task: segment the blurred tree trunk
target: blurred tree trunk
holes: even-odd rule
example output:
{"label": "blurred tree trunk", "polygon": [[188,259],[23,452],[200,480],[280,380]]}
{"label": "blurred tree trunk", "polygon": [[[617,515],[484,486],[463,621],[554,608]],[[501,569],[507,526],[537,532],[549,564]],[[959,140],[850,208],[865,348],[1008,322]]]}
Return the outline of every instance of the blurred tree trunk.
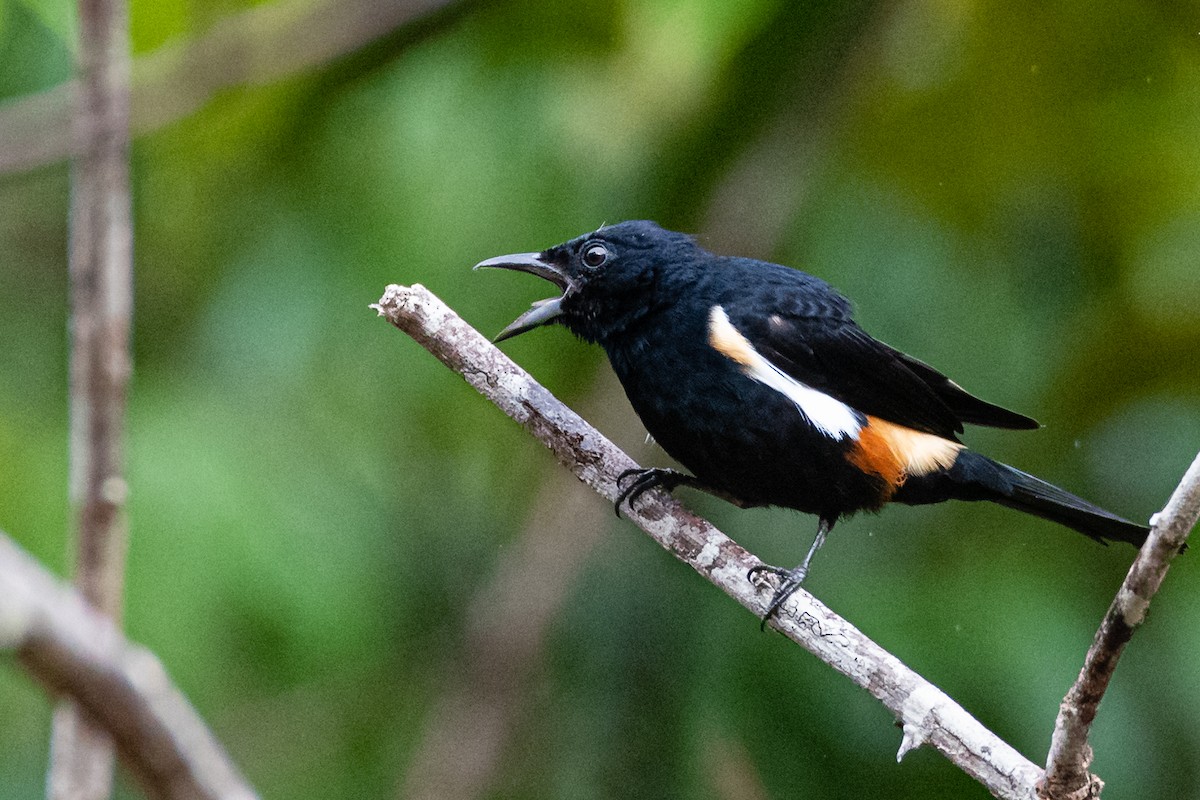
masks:
{"label": "blurred tree trunk", "polygon": [[[123,442],[126,390],[130,370],[129,335],[132,300],[132,244],[129,177],[130,61],[127,6],[124,0],[81,0],[79,4],[80,38],[78,56],[79,79],[74,131],[81,154],[73,165],[70,243],[70,469],[69,490],[75,522],[76,554],[75,581],[88,603],[117,621],[120,616],[127,534],[124,506],[127,488],[123,474]],[[110,796],[115,756],[110,737],[69,701],[55,711],[46,795],[54,800],[92,800]]]}

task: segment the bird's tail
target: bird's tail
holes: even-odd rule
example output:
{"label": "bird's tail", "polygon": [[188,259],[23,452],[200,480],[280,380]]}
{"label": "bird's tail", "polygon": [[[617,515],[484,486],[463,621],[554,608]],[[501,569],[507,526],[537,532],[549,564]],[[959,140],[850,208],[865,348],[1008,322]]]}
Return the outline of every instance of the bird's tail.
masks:
{"label": "bird's tail", "polygon": [[895,498],[901,502],[919,503],[934,501],[931,492],[943,491],[958,499],[989,500],[1064,525],[1100,542],[1123,541],[1140,548],[1149,533],[1147,527],[1124,519],[1036,477],[968,450],[962,450],[953,466],[935,478],[940,485],[914,486],[910,497],[903,496],[907,484]]}

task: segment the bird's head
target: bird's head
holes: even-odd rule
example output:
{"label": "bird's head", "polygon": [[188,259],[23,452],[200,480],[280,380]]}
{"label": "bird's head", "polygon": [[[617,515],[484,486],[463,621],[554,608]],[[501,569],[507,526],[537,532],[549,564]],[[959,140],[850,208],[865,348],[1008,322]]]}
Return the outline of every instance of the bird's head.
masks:
{"label": "bird's head", "polygon": [[587,341],[604,343],[609,336],[619,333],[669,299],[668,285],[682,278],[701,250],[688,235],[667,231],[651,221],[629,221],[605,227],[540,252],[500,256],[480,262],[475,268],[498,268],[528,272],[554,283],[562,292],[561,296],[539,301],[494,337],[497,342],[546,324],[559,323]]}

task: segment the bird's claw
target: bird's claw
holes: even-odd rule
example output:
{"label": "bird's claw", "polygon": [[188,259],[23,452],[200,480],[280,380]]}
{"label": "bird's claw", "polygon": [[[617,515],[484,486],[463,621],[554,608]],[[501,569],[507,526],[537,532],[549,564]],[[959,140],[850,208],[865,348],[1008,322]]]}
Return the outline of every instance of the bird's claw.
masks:
{"label": "bird's claw", "polygon": [[[617,478],[616,485],[620,491],[614,505],[615,514],[619,517],[621,505],[624,503],[630,506],[647,491],[660,485],[668,490],[674,488],[671,478],[676,474],[673,470],[658,468],[632,468],[623,471]],[[621,488],[626,479],[632,476],[635,477],[626,488]]]}
{"label": "bird's claw", "polygon": [[780,577],[780,582],[768,605],[760,625],[760,630],[764,631],[768,622],[783,604],[801,585],[809,573],[807,565],[802,565],[791,569],[787,569],[764,564],[760,564],[751,568],[747,574],[747,579],[754,583],[755,576],[761,573],[769,573]]}

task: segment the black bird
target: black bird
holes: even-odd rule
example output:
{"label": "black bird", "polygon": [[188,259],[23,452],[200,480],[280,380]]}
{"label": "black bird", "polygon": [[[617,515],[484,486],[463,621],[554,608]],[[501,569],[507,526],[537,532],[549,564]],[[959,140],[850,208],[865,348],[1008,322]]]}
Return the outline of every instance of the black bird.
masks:
{"label": "black bird", "polygon": [[701,248],[690,236],[669,231],[650,221],[631,221],[605,227],[544,251],[491,258],[476,266],[526,271],[555,283],[563,295],[538,302],[497,336],[496,342],[549,323],[560,323],[581,339],[602,345],[633,407],[652,437],[692,475],[665,468],[631,470],[622,476],[616,508],[656,486],[670,491],[681,484],[707,491],[743,507],[783,506],[819,516],[817,535],[803,562],[793,569],[758,567],[782,577],[763,623],[804,580],[813,557],[838,519],[861,510],[876,511],[886,503],[925,504],[949,500],[987,500],[1059,523],[1099,541],[1118,540],[1141,546],[1147,530],[1031,475],[968,450],[957,438],[965,423],[1011,429],[1036,429],[1035,420],[974,397],[934,368],[871,337],[853,321],[850,303],[823,280],[787,267],[746,258],[717,256]]}

